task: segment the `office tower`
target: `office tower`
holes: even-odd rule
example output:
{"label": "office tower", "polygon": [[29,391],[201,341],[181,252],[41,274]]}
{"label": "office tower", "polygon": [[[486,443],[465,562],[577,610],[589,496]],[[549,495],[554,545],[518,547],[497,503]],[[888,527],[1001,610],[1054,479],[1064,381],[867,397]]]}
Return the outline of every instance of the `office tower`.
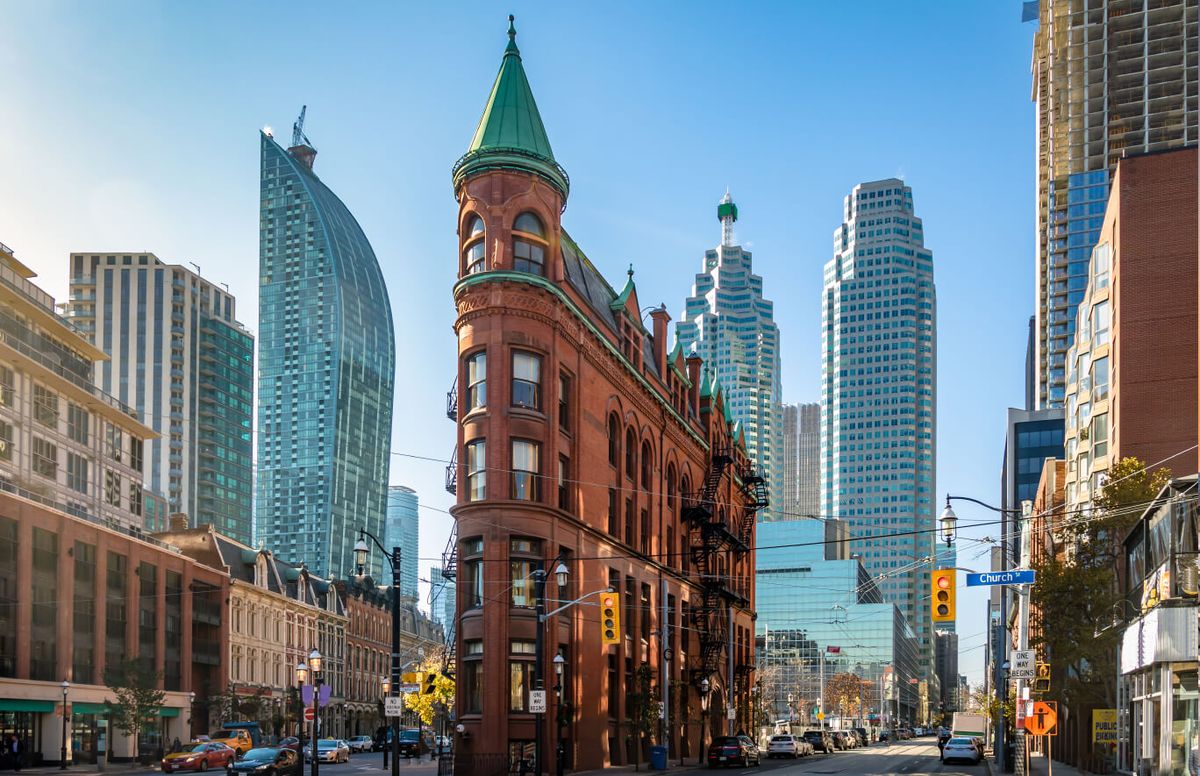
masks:
{"label": "office tower", "polygon": [[783,438],[782,443],[782,466],[780,476],[783,496],[780,508],[773,513],[777,519],[793,519],[797,517],[817,517],[820,511],[820,403],[795,404],[782,405]]}
{"label": "office tower", "polygon": [[[453,288],[457,336],[456,445],[448,483],[455,493],[456,542],[443,568],[454,569],[457,593],[455,714],[474,752],[507,753],[506,763],[543,754],[533,772],[549,772],[560,739],[566,766],[579,771],[629,764],[644,756],[620,722],[636,711],[634,662],[653,671],[657,685],[675,687],[693,709],[700,708],[699,687],[722,688],[706,696],[715,726],[731,732],[752,727],[754,515],[766,497],[726,407],[722,388],[702,375],[702,360],[669,347],[669,314],[660,307],[650,313],[650,330],[642,325],[644,307],[631,272],[618,293],[562,227],[569,189],[567,174],[555,159],[510,25],[507,47],[473,139],[452,170],[456,202],[457,280]],[[535,676],[556,683],[554,655],[561,655],[563,697],[572,700],[559,714],[534,712]],[[700,752],[699,730],[684,715],[672,713],[658,738],[677,751]],[[544,596],[556,602],[582,601],[538,622],[536,570],[546,571]],[[618,628],[601,627],[600,590],[619,590]],[[669,632],[677,657],[670,661],[658,645]]]}
{"label": "office tower", "polygon": [[134,407],[159,436],[149,442],[144,464],[147,489],[165,496],[170,512],[187,514],[192,525],[211,524],[219,531],[244,542],[251,542],[253,365],[254,337],[236,320],[236,300],[227,289],[182,266],[167,264],[150,252],[112,253],[80,252],[70,255],[71,281],[67,315],[110,357],[96,369],[97,386]]}
{"label": "office tower", "polygon": [[[360,526],[378,537],[384,536],[394,380],[394,346],[391,310],[381,271],[370,243],[348,208],[313,172],[316,151],[302,132],[303,113],[286,152],[268,132],[261,135],[259,396],[256,521],[256,537],[281,554],[302,562],[318,576],[343,576],[355,572],[353,549]],[[383,580],[383,557],[372,552],[368,572]]]}
{"label": "office tower", "polygon": [[[822,311],[823,350],[821,423],[822,513],[849,522],[854,549],[888,601],[898,604],[918,635],[925,664],[933,663],[929,598],[930,558],[935,555],[934,514],[936,455],[936,305],[932,252],[924,247],[922,221],[914,215],[912,189],[899,180],[889,179],[859,184],[844,201],[844,222],[834,233],[834,257],[825,265]],[[945,550],[937,551],[939,565],[944,565]]]}
{"label": "office tower", "polygon": [[1077,312],[1077,324],[1067,358],[1065,418],[1066,500],[1068,511],[1086,507],[1097,496],[1112,464],[1132,456],[1155,469],[1162,466],[1180,477],[1194,469],[1192,452],[1197,442],[1197,403],[1183,398],[1197,396],[1197,287],[1198,279],[1197,148],[1126,156],[1118,162],[1107,207],[1088,268],[1087,281]]}
{"label": "office tower", "polygon": [[930,700],[943,712],[948,714],[958,710],[957,705],[958,698],[959,634],[939,628],[935,633],[935,673],[940,687],[940,697]]}
{"label": "office tower", "polygon": [[429,602],[431,615],[440,622],[447,636],[447,641],[452,641],[454,633],[456,594],[454,581],[445,577],[442,566],[432,566],[430,570],[430,595]]}
{"label": "office tower", "polygon": [[419,595],[418,586],[419,534],[418,499],[416,491],[406,486],[389,486],[387,492],[386,538],[384,543],[390,552],[395,546],[401,549],[401,593],[416,599]]}
{"label": "office tower", "polygon": [[[875,713],[885,713],[890,723],[898,712],[900,720],[911,724],[919,720],[919,696],[917,682],[924,673],[915,632],[896,604],[884,601],[876,581],[872,579],[857,557],[848,557],[829,537],[845,536],[845,526],[836,521],[803,519],[769,521],[758,526],[758,539],[763,548],[756,553],[758,667],[769,719],[790,719],[806,725],[818,726],[815,714],[823,670],[826,682],[837,673],[852,673],[867,681],[863,685],[863,705]],[[826,714],[837,713],[827,698]]]}
{"label": "office tower", "polygon": [[781,390],[780,335],[773,318],[773,303],[763,297],[763,279],[752,271],[752,254],[736,243],[733,228],[738,216],[738,209],[727,191],[716,208],[723,233],[718,247],[705,252],[703,271],[697,275],[676,329],[677,339],[685,353],[697,352],[724,390],[733,419],[740,424],[749,453],[767,479],[770,505],[760,515],[767,521],[783,501]]}
{"label": "office tower", "polygon": [[1037,274],[1037,408],[1062,406],[1066,393],[1066,356],[1076,325],[1075,311],[1086,285],[1089,259],[1097,241],[1112,175],[1119,159],[1126,155],[1176,148],[1197,142],[1198,39],[1197,22],[1200,6],[1192,0],[1093,0],[1085,5],[1079,0],[1041,0],[1032,61],[1032,98],[1036,105]]}

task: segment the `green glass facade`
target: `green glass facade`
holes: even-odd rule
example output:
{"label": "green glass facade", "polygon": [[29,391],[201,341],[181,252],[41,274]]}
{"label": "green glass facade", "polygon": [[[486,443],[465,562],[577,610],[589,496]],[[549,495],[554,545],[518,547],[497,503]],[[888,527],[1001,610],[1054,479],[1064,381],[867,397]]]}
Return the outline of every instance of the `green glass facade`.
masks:
{"label": "green glass facade", "polygon": [[898,713],[901,721],[916,721],[919,697],[918,686],[909,682],[922,676],[918,638],[897,605],[883,602],[882,595],[857,558],[826,559],[826,521],[809,519],[759,523],[757,530],[756,608],[757,614],[758,660],[770,717],[813,724],[823,669],[826,684],[835,674],[850,673],[864,680],[862,700],[865,715],[882,714],[889,725]]}
{"label": "green glass facade", "polygon": [[245,331],[213,318],[205,318],[200,324],[198,422],[199,428],[198,449],[197,524],[212,523],[222,534],[237,537],[250,535],[252,482],[248,474],[251,470],[252,444],[251,437],[253,394],[253,339]]}
{"label": "green glass facade", "polygon": [[[344,204],[312,173],[313,148],[301,146],[285,151],[265,132],[261,139],[259,394],[256,539],[323,576],[353,574],[353,547],[359,526],[384,537],[394,379],[394,340],[390,304],[378,262],[365,234]],[[374,552],[368,571],[381,580],[382,558]]]}

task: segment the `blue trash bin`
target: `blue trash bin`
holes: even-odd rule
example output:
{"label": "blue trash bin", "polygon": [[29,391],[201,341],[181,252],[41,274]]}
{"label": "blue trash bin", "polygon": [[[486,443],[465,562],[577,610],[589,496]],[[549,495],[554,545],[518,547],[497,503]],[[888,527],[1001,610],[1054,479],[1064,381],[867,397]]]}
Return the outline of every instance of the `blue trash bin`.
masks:
{"label": "blue trash bin", "polygon": [[651,768],[655,770],[666,770],[667,766],[667,747],[663,746],[650,746],[650,760]]}

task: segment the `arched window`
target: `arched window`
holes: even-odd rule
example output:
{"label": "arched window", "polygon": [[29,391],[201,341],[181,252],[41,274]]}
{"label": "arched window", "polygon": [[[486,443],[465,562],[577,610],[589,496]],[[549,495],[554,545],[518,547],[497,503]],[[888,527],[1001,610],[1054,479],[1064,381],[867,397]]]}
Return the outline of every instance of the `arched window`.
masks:
{"label": "arched window", "polygon": [[673,516],[676,514],[676,473],[674,464],[669,464],[666,479],[666,492],[668,513]]}
{"label": "arched window", "polygon": [[[542,223],[534,213],[526,212],[519,215],[513,225],[514,236],[513,245],[514,270],[545,276],[545,241]],[[535,238],[526,240],[526,235]]]}
{"label": "arched window", "polygon": [[641,456],[642,456],[641,467],[641,488],[649,494],[651,487],[652,461],[652,454],[649,442],[644,441],[642,445]]}
{"label": "arched window", "polygon": [[636,478],[636,463],[637,449],[636,436],[632,427],[627,429],[625,443],[626,447],[625,452],[625,460],[626,476],[632,480]]}
{"label": "arched window", "polygon": [[607,431],[608,439],[608,459],[610,464],[615,467],[619,465],[619,421],[616,414],[610,414],[608,421],[608,427]]}
{"label": "arched window", "polygon": [[485,230],[483,220],[478,216],[473,216],[468,226],[464,250],[466,274],[472,274],[484,271],[486,266]]}

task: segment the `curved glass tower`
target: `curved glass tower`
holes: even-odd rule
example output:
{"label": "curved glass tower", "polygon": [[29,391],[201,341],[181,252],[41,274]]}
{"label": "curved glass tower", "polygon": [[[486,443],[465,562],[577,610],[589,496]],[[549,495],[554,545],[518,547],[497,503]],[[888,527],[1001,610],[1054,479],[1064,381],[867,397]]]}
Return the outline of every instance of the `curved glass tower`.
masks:
{"label": "curved glass tower", "polygon": [[[281,555],[304,561],[316,574],[324,576],[354,573],[352,551],[359,526],[384,537],[394,381],[394,339],[390,305],[380,268],[368,239],[347,207],[312,172],[316,152],[304,138],[285,151],[268,133],[261,136],[259,398],[257,474],[256,538]],[[382,559],[373,553],[370,574],[381,579]]]}

